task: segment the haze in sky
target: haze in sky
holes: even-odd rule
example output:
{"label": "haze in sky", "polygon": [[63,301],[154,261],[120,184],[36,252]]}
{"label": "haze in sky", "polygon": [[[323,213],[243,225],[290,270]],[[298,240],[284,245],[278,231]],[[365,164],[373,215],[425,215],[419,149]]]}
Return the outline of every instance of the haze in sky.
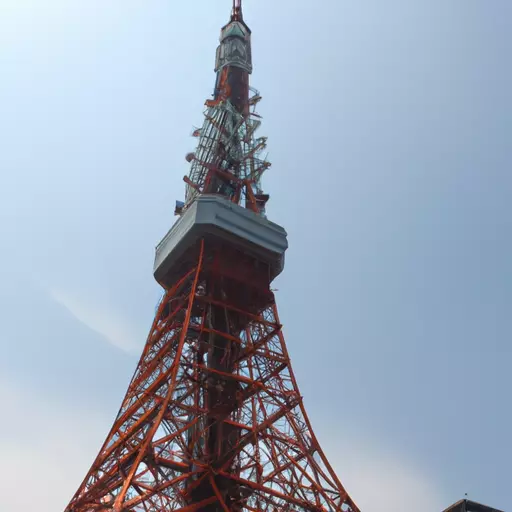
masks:
{"label": "haze in sky", "polygon": [[[512,295],[511,192],[512,75],[510,64],[512,4],[509,0],[245,0],[245,18],[252,29],[255,71],[251,83],[263,93],[261,134],[268,134],[271,167],[263,181],[270,198],[268,217],[287,228],[290,246],[284,272],[275,283],[278,304],[293,365],[317,436],[350,494],[365,512],[436,512],[465,495],[504,510],[512,509],[511,312]],[[228,20],[230,0],[163,1],[109,0],[1,0],[0,5],[0,342],[3,355],[0,359],[0,475],[3,512],[63,510],[92,463],[114,419],[150,327],[161,291],[151,276],[154,247],[172,225],[175,200],[184,198],[185,153],[194,149],[191,127],[201,125],[203,102],[212,94],[214,57],[220,27]]]}

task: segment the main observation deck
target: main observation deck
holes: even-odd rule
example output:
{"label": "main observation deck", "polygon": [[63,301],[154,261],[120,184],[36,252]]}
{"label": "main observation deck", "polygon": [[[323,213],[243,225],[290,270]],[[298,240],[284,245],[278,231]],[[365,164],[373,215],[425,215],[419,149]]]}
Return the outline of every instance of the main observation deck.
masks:
{"label": "main observation deck", "polygon": [[284,270],[284,254],[288,247],[287,234],[284,228],[272,222],[260,215],[217,195],[201,195],[189,206],[158,245],[156,249],[154,268],[154,278],[165,288],[169,288],[174,283],[173,268],[179,266],[181,258],[202,238],[215,238],[221,241],[229,242],[243,252],[269,265],[271,281]]}

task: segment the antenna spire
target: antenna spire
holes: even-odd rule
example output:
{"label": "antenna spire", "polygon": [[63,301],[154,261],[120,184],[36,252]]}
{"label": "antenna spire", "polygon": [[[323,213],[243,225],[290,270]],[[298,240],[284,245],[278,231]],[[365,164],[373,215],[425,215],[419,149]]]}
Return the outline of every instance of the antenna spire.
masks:
{"label": "antenna spire", "polygon": [[232,20],[235,21],[240,21],[243,19],[242,8],[242,0],[233,0]]}

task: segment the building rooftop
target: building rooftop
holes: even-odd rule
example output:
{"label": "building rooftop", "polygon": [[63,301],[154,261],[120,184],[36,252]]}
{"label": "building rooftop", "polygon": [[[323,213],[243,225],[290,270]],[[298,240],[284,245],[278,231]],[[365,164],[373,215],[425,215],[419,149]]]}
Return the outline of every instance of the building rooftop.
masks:
{"label": "building rooftop", "polygon": [[463,499],[452,505],[442,512],[504,512],[495,508],[477,503],[467,499]]}

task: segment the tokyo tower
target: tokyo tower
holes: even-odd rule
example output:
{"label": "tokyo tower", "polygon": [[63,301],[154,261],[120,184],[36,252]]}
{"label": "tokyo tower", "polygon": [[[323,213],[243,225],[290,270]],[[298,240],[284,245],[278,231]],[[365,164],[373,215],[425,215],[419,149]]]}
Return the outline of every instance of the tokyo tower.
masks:
{"label": "tokyo tower", "polygon": [[269,196],[262,191],[261,176],[271,165],[263,156],[267,139],[256,134],[262,120],[255,110],[262,96],[248,85],[252,70],[251,31],[243,19],[241,0],[234,0],[230,21],[222,28],[216,59],[216,83],[213,97],[205,103],[204,124],[193,133],[197,140],[197,151],[186,155],[191,167],[186,183],[185,201],[176,203],[177,220],[156,249],[154,276],[165,291],[135,372],[109,435],[65,512],[262,511],[359,512],[324,455],[310,425],[292,369],[270,284],[283,270],[287,239],[286,230],[267,219],[265,209]]}

